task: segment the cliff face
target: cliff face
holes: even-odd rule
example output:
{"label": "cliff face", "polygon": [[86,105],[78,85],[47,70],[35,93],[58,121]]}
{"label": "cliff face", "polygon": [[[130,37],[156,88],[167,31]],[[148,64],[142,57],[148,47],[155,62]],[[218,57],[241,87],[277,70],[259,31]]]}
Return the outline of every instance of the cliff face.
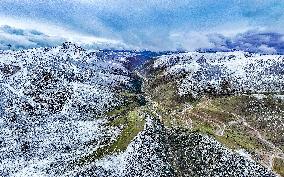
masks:
{"label": "cliff face", "polygon": [[138,59],[149,57],[147,53],[108,51],[87,51],[71,43],[65,43],[61,46],[53,48],[43,48],[20,51],[1,51],[0,56],[0,152],[0,176],[219,176],[276,176],[268,168],[272,168],[281,173],[283,161],[283,104],[281,93],[283,89],[282,56],[264,56],[256,55],[250,56],[246,53],[224,53],[210,54],[190,53],[166,55],[150,54],[156,57],[139,68],[134,69]]}

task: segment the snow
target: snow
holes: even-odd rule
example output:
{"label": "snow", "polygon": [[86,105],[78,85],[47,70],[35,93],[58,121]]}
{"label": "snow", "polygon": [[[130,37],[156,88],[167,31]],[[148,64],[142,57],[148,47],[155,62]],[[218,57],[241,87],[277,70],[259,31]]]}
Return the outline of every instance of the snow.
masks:
{"label": "snow", "polygon": [[[82,174],[92,171],[93,174],[93,175],[102,176],[106,175],[109,176],[122,176],[120,177],[128,176],[132,176],[151,177],[160,176],[166,173],[170,168],[169,164],[163,159],[163,154],[165,150],[160,142],[155,139],[155,132],[160,132],[161,128],[156,122],[153,117],[147,116],[145,125],[143,131],[139,133],[129,145],[125,151],[120,153],[107,156],[97,161],[83,172]],[[95,168],[94,172],[91,170]]]}
{"label": "snow", "polygon": [[274,98],[282,100],[284,100],[284,95],[274,95]]}
{"label": "snow", "polygon": [[[127,57],[131,57],[135,54],[124,52],[118,53],[114,52],[102,53],[98,51],[87,51],[71,43],[66,43],[61,46],[52,48],[41,48],[22,51],[4,51],[0,53],[0,172],[0,176],[74,176],[76,172],[80,176],[87,174],[101,176],[168,176],[172,174],[172,167],[168,155],[174,153],[192,163],[186,164],[193,169],[199,165],[202,170],[197,172],[210,174],[214,176],[216,171],[221,170],[219,175],[238,174],[248,175],[269,174],[262,167],[251,161],[243,160],[247,154],[242,151],[237,154],[227,149],[210,137],[203,135],[190,134],[185,136],[179,133],[175,134],[168,134],[167,130],[153,117],[146,115],[146,123],[143,131],[137,135],[124,152],[109,155],[86,166],[70,168],[70,163],[97,149],[103,139],[115,140],[122,131],[119,127],[107,126],[108,118],[105,113],[123,104],[120,93],[131,89],[133,80],[131,71],[125,67]],[[176,80],[180,95],[191,94],[197,97],[208,88],[208,84],[219,92],[222,92],[222,84],[225,78],[229,80],[232,88],[236,90],[254,90],[258,95],[265,91],[282,91],[283,75],[283,56],[249,54],[241,52],[237,52],[206,54],[194,52],[179,54],[165,55],[155,60],[153,67],[157,69],[164,69],[164,75],[187,75],[180,80]],[[171,136],[183,139],[181,149],[177,148],[172,152]],[[211,166],[200,159],[219,161],[216,165]]]}
{"label": "snow", "polygon": [[253,161],[251,156],[247,151],[243,149],[238,149],[240,150],[236,150],[237,153],[243,157],[251,161]]}
{"label": "snow", "polygon": [[[70,161],[78,158],[96,148],[100,140],[106,137],[114,139],[121,133],[119,128],[107,126],[107,117],[103,114],[124,103],[120,98],[118,88],[125,90],[131,87],[129,72],[119,60],[113,60],[96,57],[96,51],[89,52],[71,43],[65,43],[61,46],[52,48],[40,48],[21,51],[3,51],[0,55],[0,137],[1,144],[0,149],[0,176],[60,176],[67,172],[67,166]],[[90,142],[95,142],[91,145],[85,145]]]}
{"label": "snow", "polygon": [[236,52],[228,52],[206,53],[189,52],[182,54],[165,55],[158,58],[153,64],[153,68],[160,69],[164,69],[164,75],[174,75],[181,74],[185,75],[182,80],[177,80],[179,95],[191,95],[195,97],[209,90],[209,88],[218,94],[223,91],[222,84],[226,83],[231,92],[250,92],[258,94],[258,93],[275,92],[281,92],[284,88],[284,73],[283,75],[284,65],[283,63],[284,57],[280,55],[268,55],[252,54],[238,51]]}

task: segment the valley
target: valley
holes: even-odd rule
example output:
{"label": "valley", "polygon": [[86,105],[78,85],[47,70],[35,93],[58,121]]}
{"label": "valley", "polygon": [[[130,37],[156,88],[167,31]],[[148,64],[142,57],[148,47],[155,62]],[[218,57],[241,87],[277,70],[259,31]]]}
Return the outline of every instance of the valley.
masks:
{"label": "valley", "polygon": [[235,52],[200,53],[196,52],[180,53],[162,53],[119,51],[88,51],[71,43],[65,43],[61,46],[17,51],[5,51],[0,54],[0,105],[1,153],[0,176],[171,176],[283,176],[284,152],[284,104],[283,93],[284,87],[283,62],[284,58],[280,55],[265,55]]}

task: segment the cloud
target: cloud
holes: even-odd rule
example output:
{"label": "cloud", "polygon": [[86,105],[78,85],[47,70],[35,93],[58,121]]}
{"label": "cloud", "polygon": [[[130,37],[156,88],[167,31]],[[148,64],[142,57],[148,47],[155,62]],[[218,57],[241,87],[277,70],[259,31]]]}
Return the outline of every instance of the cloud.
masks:
{"label": "cloud", "polygon": [[25,30],[11,27],[6,25],[7,26],[1,26],[0,29],[0,48],[1,50],[10,49],[14,50],[19,49],[35,48],[40,47],[49,47],[58,45],[65,41],[63,38],[56,37],[52,37],[35,30]]}
{"label": "cloud", "polygon": [[[42,33],[49,37],[62,38],[66,40],[90,47],[116,47],[132,49],[167,50],[174,50],[178,49],[191,50],[211,48],[223,51],[235,49],[240,50],[264,52],[263,46],[274,48],[278,52],[283,53],[283,43],[277,38],[282,37],[284,26],[283,24],[284,18],[283,10],[284,6],[284,1],[278,0],[249,0],[245,1],[235,0],[228,1],[196,0],[147,0],[143,1],[139,0],[42,0],[35,1],[27,0],[1,0],[0,11],[0,25],[8,25],[21,30],[14,32],[19,34],[23,32],[22,30],[33,29]],[[268,31],[269,33],[261,35],[262,31]],[[34,46],[28,41],[22,41],[22,42]],[[16,40],[20,37],[14,35]],[[4,32],[9,34],[9,31]]]}
{"label": "cloud", "polygon": [[277,50],[273,47],[269,47],[266,45],[262,44],[262,45],[258,47],[259,51],[263,53],[270,54],[276,54],[277,52]]}
{"label": "cloud", "polygon": [[185,33],[183,32],[181,33],[176,33],[170,34],[170,40],[173,45],[172,48],[178,49],[181,50],[186,50],[193,51],[200,48],[209,48],[214,47],[212,43],[210,41],[206,34],[198,32],[189,32]]}
{"label": "cloud", "polygon": [[[92,36],[84,35],[67,30],[62,32],[60,28],[55,36],[56,30],[48,33],[54,35],[48,35],[40,31],[33,29],[25,29],[17,28],[6,25],[0,27],[0,50],[12,49],[12,50],[33,48],[42,47],[49,47],[61,45],[64,41],[70,41],[76,43],[81,46],[88,49],[138,49],[145,50],[143,49],[156,50],[182,50],[193,51],[197,50],[204,51],[228,51],[237,50],[260,53],[271,54],[284,54],[284,35],[280,33],[257,30],[251,30],[241,33],[235,34],[231,36],[227,36],[218,33],[192,32],[175,32],[168,34],[160,33],[160,36],[152,40],[151,43],[143,41],[134,45],[127,45],[120,41],[109,39],[99,38]],[[138,34],[133,34],[129,33],[129,38],[140,38],[141,36],[133,37]],[[143,39],[152,37],[151,31],[148,36],[144,36]],[[147,49],[145,46],[147,43]]]}
{"label": "cloud", "polygon": [[112,49],[110,48],[120,49],[131,48],[118,41],[113,40],[109,39],[98,38],[91,36],[87,36],[79,34],[73,33],[68,33],[67,29],[64,34],[65,35],[60,34],[60,30],[57,34],[49,35],[34,29],[22,29],[13,27],[6,25],[0,27],[0,50],[5,50],[10,49],[12,50],[25,49],[43,47],[51,47],[60,45],[64,42],[68,41],[73,42],[85,48],[100,49],[106,49],[104,48]]}
{"label": "cloud", "polygon": [[237,50],[257,53],[272,54],[284,54],[284,42],[283,40],[284,34],[280,33],[264,31],[256,30],[250,30],[245,32],[230,36],[226,36],[222,34],[215,33],[211,33],[203,34],[208,38],[208,42],[211,46],[209,47],[203,46],[198,48],[198,50],[205,51],[228,51]]}
{"label": "cloud", "polygon": [[[139,0],[55,0],[41,0],[37,1],[25,0],[1,0],[0,13],[1,20],[0,25],[6,22],[6,24],[18,28],[24,28],[11,24],[10,20],[4,20],[1,16],[5,16],[15,19],[23,18],[16,23],[24,23],[31,24],[31,21],[40,25],[35,25],[31,28],[42,32],[47,35],[52,36],[57,33],[57,36],[64,36],[69,39],[76,35],[85,36],[84,40],[88,37],[114,40],[132,46],[137,46],[142,49],[161,50],[173,50],[177,47],[181,46],[188,49],[196,48],[192,44],[196,43],[197,45],[212,45],[204,37],[203,33],[215,33],[227,36],[238,33],[243,33],[250,29],[262,28],[266,30],[282,33],[284,27],[283,23],[284,15],[282,12],[284,7],[284,1],[278,0],[249,0],[245,1],[235,0],[228,1],[196,0],[147,0],[143,1]],[[198,34],[200,32],[201,42],[193,38],[192,33]],[[185,35],[186,39],[181,39],[171,35],[176,34]],[[43,24],[52,24],[51,26],[45,25],[41,26]],[[74,37],[74,41],[79,39]]]}
{"label": "cloud", "polygon": [[[192,32],[175,32],[168,34],[162,34],[150,43],[149,42],[146,49],[153,50],[158,50],[162,49],[171,50],[182,50],[193,51],[197,50],[204,51],[228,51],[237,50],[260,53],[271,54],[284,54],[284,35],[280,33],[270,32],[258,30],[250,30],[245,32],[236,34],[231,36],[227,36],[218,33]],[[40,31],[33,29],[22,29],[5,25],[0,27],[0,50],[12,49],[12,50],[33,48],[42,47],[49,47],[61,45],[64,41],[70,41],[78,44],[85,48],[90,49],[145,49],[144,45],[147,43],[143,41],[139,44],[133,45],[127,45],[124,43],[119,41],[78,34],[71,32],[63,30],[61,34],[59,29],[58,35],[48,35]],[[152,36],[152,34],[148,34],[150,35],[142,38],[147,38]]]}
{"label": "cloud", "polygon": [[283,34],[274,32],[258,31],[248,31],[248,32],[241,34],[237,35],[233,40],[232,38],[232,47],[233,47],[239,50],[243,50],[247,51],[256,52],[259,50],[264,49],[265,46],[272,49],[273,48],[279,53],[283,54],[284,52],[284,43],[281,39],[283,36]]}

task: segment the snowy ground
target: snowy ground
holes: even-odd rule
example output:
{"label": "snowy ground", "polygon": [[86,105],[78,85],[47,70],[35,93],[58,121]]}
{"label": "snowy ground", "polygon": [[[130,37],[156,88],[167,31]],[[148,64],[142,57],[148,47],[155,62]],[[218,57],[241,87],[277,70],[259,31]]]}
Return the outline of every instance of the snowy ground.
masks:
{"label": "snowy ground", "polygon": [[156,68],[165,68],[164,75],[167,76],[183,75],[182,79],[178,81],[178,90],[180,95],[192,95],[194,98],[206,92],[217,94],[244,93],[261,93],[282,92],[284,88],[284,72],[283,74],[284,67],[283,60],[284,62],[284,57],[280,55],[269,55],[251,54],[243,52],[205,53],[190,52],[184,54],[166,55],[161,57],[154,62],[153,67]]}
{"label": "snowy ground", "polygon": [[[221,144],[208,136],[195,133],[190,134],[165,128],[159,120],[163,118],[156,109],[150,98],[144,107],[139,107],[145,116],[146,122],[144,128],[122,152],[108,155],[82,166],[73,163],[78,159],[115,140],[121,133],[121,127],[109,126],[110,117],[106,116],[108,112],[125,105],[122,98],[134,89],[137,78],[133,78],[134,74],[127,66],[127,57],[135,57],[133,53],[122,52],[117,54],[110,52],[106,55],[99,51],[86,51],[79,47],[70,43],[65,43],[61,46],[52,48],[42,48],[23,51],[0,51],[0,176],[144,176],[175,176],[179,175],[218,176],[274,176],[271,172],[249,158],[245,151],[234,152],[226,148]],[[277,92],[282,90],[282,64],[283,56],[269,56],[251,55],[239,52],[210,54],[188,53],[162,56],[154,62],[154,68],[164,68],[164,76],[177,75],[184,75],[185,77],[177,82],[180,95],[189,94],[196,96],[205,92],[209,85],[214,88],[217,93],[222,92],[225,78],[228,91],[238,91],[243,90],[257,92]]]}
{"label": "snowy ground", "polygon": [[[46,48],[34,49],[23,51],[3,51],[0,55],[0,154],[0,176],[50,176],[62,174],[62,169],[72,160],[93,149],[104,139],[115,139],[119,134],[120,130],[114,127],[106,126],[106,120],[103,115],[106,112],[123,103],[119,96],[119,89],[124,90],[131,87],[129,72],[122,64],[119,60],[110,60],[102,59],[96,56],[96,52],[89,52],[84,50],[79,47],[69,43],[66,43],[61,46],[53,48]],[[92,141],[92,145],[85,145]]]}

